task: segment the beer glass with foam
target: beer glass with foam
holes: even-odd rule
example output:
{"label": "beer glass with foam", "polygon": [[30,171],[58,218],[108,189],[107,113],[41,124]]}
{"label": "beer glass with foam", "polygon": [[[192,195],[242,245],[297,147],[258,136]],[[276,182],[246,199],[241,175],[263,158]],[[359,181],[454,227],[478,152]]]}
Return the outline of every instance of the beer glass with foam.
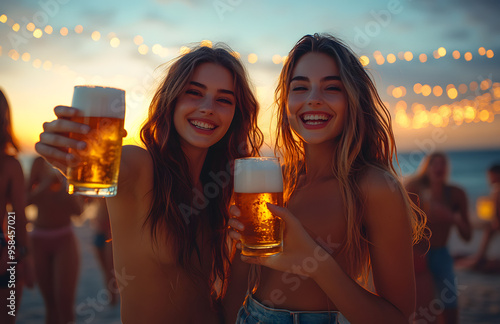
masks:
{"label": "beer glass with foam", "polygon": [[283,248],[283,231],[282,220],[278,217],[274,216],[267,208],[266,203],[270,203],[283,206],[283,182],[281,168],[278,158],[260,157],[253,158],[243,158],[235,160],[234,181],[235,203],[241,211],[241,216],[237,219],[244,224],[245,230],[241,232],[242,254],[252,256],[267,256],[279,253]]}
{"label": "beer glass with foam", "polygon": [[86,135],[70,133],[71,138],[87,142],[85,150],[78,150],[70,149],[70,153],[78,155],[82,161],[76,166],[68,167],[67,173],[68,179],[68,193],[95,197],[111,197],[116,195],[121,154],[122,142],[122,134],[124,125],[125,109],[125,91],[115,88],[95,86],[75,86],[73,95],[72,106],[79,110],[78,114],[70,120],[87,125],[92,129]]}

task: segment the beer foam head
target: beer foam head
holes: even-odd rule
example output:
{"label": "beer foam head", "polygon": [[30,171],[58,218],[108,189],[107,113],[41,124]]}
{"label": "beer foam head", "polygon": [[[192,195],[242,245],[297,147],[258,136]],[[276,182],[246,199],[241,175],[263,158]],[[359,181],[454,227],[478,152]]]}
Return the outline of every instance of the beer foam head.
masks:
{"label": "beer foam head", "polygon": [[75,86],[72,103],[72,107],[79,109],[83,114],[83,116],[94,117],[101,117],[118,118],[123,119],[125,114],[125,91],[120,89],[107,87],[95,86]]}
{"label": "beer foam head", "polygon": [[234,191],[240,193],[264,193],[283,192],[283,183],[281,167],[277,158],[255,157],[257,158],[251,158],[235,159]]}

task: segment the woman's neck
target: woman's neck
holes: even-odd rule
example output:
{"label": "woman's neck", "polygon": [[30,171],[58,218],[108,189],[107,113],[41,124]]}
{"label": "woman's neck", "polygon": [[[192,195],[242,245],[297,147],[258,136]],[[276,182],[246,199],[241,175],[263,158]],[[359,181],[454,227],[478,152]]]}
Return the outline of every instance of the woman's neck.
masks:
{"label": "woman's neck", "polygon": [[194,187],[199,185],[201,171],[203,167],[207,153],[208,153],[208,149],[197,148],[191,147],[187,147],[183,146],[182,149],[186,157],[189,169],[189,173],[193,182]]}
{"label": "woman's neck", "polygon": [[305,150],[305,160],[306,172],[304,180],[304,184],[310,183],[327,178],[333,177],[333,163],[334,153],[338,143],[331,141],[319,144],[307,144],[306,142],[304,146]]}

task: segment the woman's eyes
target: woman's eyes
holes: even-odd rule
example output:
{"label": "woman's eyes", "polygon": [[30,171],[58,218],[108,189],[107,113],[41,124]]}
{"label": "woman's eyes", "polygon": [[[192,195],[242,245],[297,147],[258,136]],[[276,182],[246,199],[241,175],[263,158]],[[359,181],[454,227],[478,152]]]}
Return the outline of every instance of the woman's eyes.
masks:
{"label": "woman's eyes", "polygon": [[[339,86],[333,85],[329,85],[324,88],[325,91],[341,91],[341,89]],[[299,85],[297,86],[293,86],[291,87],[292,91],[304,91],[308,90],[307,86]]]}
{"label": "woman's eyes", "polygon": [[201,93],[199,91],[191,89],[190,89],[185,92],[188,94],[189,94],[197,96],[201,96]]}
{"label": "woman's eyes", "polygon": [[[192,95],[198,97],[202,97],[203,95],[200,91],[193,89],[188,89],[187,91],[186,89],[186,94]],[[227,98],[223,98],[225,97],[217,99],[217,101],[218,101],[225,104],[232,105],[233,103],[233,101]]]}

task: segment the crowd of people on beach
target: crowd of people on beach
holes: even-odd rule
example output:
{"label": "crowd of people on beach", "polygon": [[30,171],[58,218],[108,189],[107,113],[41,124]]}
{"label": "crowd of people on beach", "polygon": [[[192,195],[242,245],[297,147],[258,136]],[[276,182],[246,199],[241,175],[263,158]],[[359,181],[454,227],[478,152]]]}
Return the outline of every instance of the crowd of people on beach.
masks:
{"label": "crowd of people on beach", "polygon": [[[233,200],[232,162],[239,158],[258,156],[264,138],[257,124],[259,106],[244,66],[225,44],[195,47],[172,62],[150,104],[148,117],[140,132],[143,146],[123,146],[116,197],[93,199],[68,194],[66,190],[66,167],[79,164],[79,152],[85,150],[86,142],[70,137],[70,133],[85,136],[90,130],[83,125],[71,120],[79,111],[73,107],[58,106],[53,109],[58,119],[43,124],[43,132],[34,148],[42,156],[34,160],[26,189],[21,167],[16,157],[18,150],[10,121],[9,104],[0,92],[0,222],[8,225],[8,215],[15,213],[17,275],[15,301],[19,306],[23,286],[32,287],[36,283],[44,297],[47,324],[75,322],[75,293],[78,281],[79,253],[71,219],[91,204],[97,205],[95,248],[106,282],[117,282],[118,286],[110,290],[111,304],[119,303],[123,323],[348,323],[457,323],[459,318],[457,288],[454,261],[447,248],[450,231],[454,226],[465,241],[470,240],[472,233],[466,192],[448,181],[449,162],[445,153],[433,152],[424,159],[418,173],[403,182],[392,161],[397,155],[389,111],[382,102],[371,78],[352,50],[339,39],[326,33],[303,36],[291,50],[280,74],[275,94],[277,122],[275,155],[281,158],[284,183],[284,206],[268,204],[268,209],[285,222],[283,251],[270,257],[241,255],[241,240],[245,225],[240,218],[241,212]],[[488,171],[496,214],[485,230],[481,249],[464,263],[477,270],[484,266],[488,247],[494,234],[500,230],[500,165],[494,165]],[[210,175],[228,173],[228,182],[218,186],[218,195],[205,197],[206,203],[187,219],[183,206],[194,207],[198,193],[214,180]],[[1,233],[0,298],[5,301],[10,293],[7,266],[9,226]],[[442,312],[431,321],[420,311],[437,298],[442,304]],[[28,204],[35,204],[39,210],[31,231],[27,233],[24,209]],[[112,268],[134,277],[125,287],[112,278]],[[13,323],[15,319],[1,304],[0,323]]]}

